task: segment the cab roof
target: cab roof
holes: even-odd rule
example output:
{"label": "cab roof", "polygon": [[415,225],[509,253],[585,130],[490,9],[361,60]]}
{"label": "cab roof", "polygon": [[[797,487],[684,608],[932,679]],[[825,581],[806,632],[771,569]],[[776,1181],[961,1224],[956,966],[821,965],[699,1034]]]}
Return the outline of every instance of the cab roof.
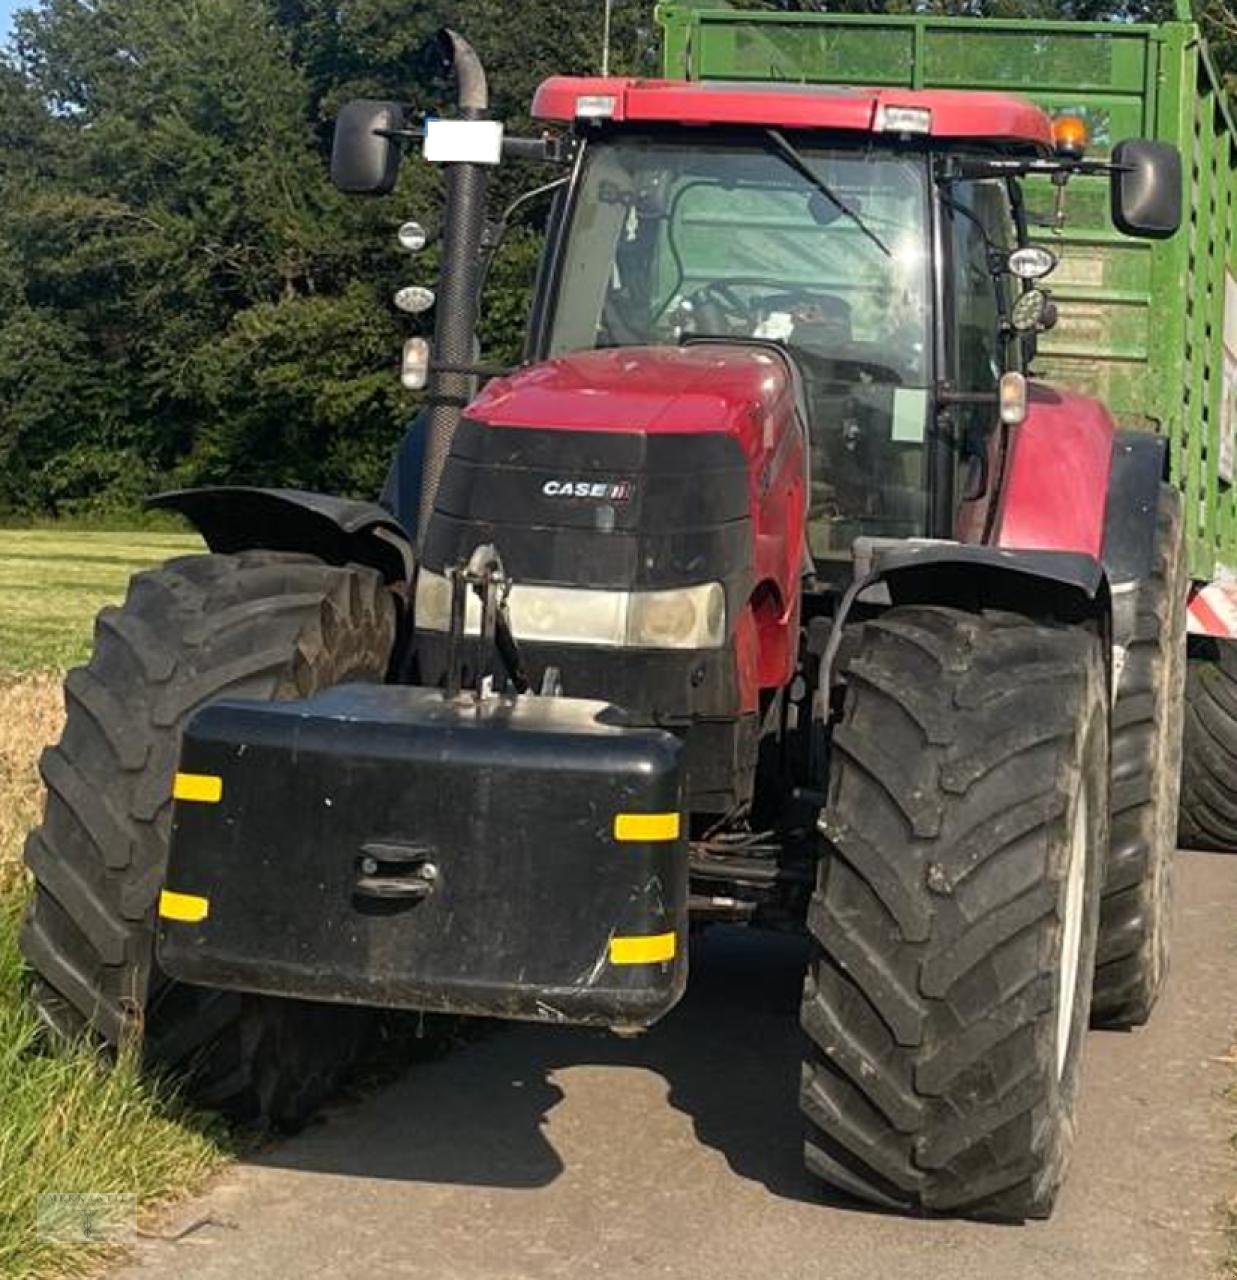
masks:
{"label": "cab roof", "polygon": [[609,120],[621,123],[674,123],[686,125],[739,125],[899,134],[904,130],[886,126],[886,110],[901,108],[930,112],[930,125],[914,131],[945,141],[971,140],[1050,153],[1053,149],[1052,121],[1041,108],[1014,94],[942,90],[871,89],[790,83],[724,82],[557,76],[542,83],[534,98],[533,115],[543,121],[572,122],[578,119]]}

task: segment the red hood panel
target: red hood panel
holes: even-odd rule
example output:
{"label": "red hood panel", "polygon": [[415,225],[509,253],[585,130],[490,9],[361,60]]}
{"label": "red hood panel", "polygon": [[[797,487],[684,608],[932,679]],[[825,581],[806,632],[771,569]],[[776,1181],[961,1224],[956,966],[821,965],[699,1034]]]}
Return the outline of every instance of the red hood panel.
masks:
{"label": "red hood panel", "polygon": [[495,426],[659,434],[724,433],[739,439],[750,457],[766,444],[764,433],[778,416],[775,410],[793,395],[788,369],[776,355],[749,347],[708,344],[682,348],[636,347],[574,353],[490,382],[467,412],[470,418]]}

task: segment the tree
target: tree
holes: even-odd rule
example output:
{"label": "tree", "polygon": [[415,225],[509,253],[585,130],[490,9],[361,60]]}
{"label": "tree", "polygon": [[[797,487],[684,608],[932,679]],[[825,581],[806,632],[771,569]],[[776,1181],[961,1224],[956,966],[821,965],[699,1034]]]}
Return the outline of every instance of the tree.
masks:
{"label": "tree", "polygon": [[1196,0],[1196,9],[1206,32],[1217,67],[1225,77],[1230,95],[1237,96],[1237,9],[1232,0]]}
{"label": "tree", "polygon": [[[337,195],[326,180],[306,76],[295,65],[285,33],[264,4],[241,0],[46,0],[39,10],[19,17],[17,43],[24,124],[0,163],[15,166],[0,214],[0,241],[23,287],[0,318],[0,401],[5,405],[0,505],[61,507],[130,486],[123,477],[165,475],[184,481],[289,470],[287,451],[295,443],[303,483],[349,485],[352,478],[338,460],[343,436],[379,434],[390,449],[409,410],[408,398],[366,396],[374,373],[374,326],[382,327],[388,376],[399,339],[394,322],[376,295],[376,238],[358,208]],[[220,458],[216,425],[241,402],[266,406],[270,424],[287,423],[288,400],[271,397],[246,349],[245,334],[280,307],[311,321],[296,365],[301,378],[325,392],[319,361],[329,351],[335,400],[364,405],[351,420],[321,413],[312,449],[288,432],[286,445],[269,446],[269,431],[233,437],[234,454]],[[35,182],[22,171],[22,152],[41,154],[49,136],[59,150],[50,180]],[[54,354],[60,378],[37,376],[29,376],[31,352]],[[368,277],[369,312],[358,307],[353,282]]]}

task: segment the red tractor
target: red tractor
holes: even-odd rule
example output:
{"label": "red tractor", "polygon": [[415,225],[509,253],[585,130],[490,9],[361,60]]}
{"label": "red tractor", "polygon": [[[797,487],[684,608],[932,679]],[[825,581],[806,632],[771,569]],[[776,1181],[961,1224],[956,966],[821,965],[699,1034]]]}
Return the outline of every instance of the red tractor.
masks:
{"label": "red tractor", "polygon": [[[27,853],[39,887],[23,938],[48,1023],[117,1042],[140,1024],[151,1060],[192,1070],[199,1098],[284,1125],[301,1120],[348,1063],[380,1007],[637,1030],[668,1014],[685,990],[692,930],[719,922],[811,934],[802,1008],[806,1164],[831,1188],[879,1206],[1017,1219],[1049,1213],[1069,1157],[1087,1024],[1145,1021],[1161,984],[1180,750],[1185,589],[1179,500],[1165,482],[1163,441],[1117,429],[1103,404],[1028,380],[1038,334],[1052,324],[1051,253],[1031,242],[1038,221],[1022,194],[1026,179],[1110,174],[1115,222],[1131,236],[1171,236],[1182,219],[1182,162],[1172,146],[1131,140],[1102,165],[1028,101],[1005,95],[557,77],[536,95],[544,136],[512,139],[489,116],[485,73],[464,40],[446,33],[461,93],[457,117],[414,127],[393,103],[353,102],[338,121],[333,174],[345,191],[390,192],[402,146],[415,139],[448,174],[435,343],[409,342],[403,377],[429,393],[379,506],[287,491],[227,489],[163,495],[155,505],[187,515],[211,549],[135,578],[124,606],[101,615],[94,658],[68,679],[69,725],[44,764],[50,802]],[[509,156],[559,168],[523,364],[500,372],[478,363],[475,319],[493,233],[485,209],[486,175]],[[1114,770],[1135,797],[1110,841]]]}

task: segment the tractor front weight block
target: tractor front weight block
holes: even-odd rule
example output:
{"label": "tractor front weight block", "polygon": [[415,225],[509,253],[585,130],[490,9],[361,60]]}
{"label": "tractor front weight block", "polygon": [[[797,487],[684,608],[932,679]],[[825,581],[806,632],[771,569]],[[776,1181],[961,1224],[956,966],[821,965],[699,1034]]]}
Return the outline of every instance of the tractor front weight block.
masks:
{"label": "tractor front weight block", "polygon": [[627,725],[621,712],[602,703],[541,697],[445,698],[438,690],[351,684],[305,700],[280,703],[219,702],[200,711],[187,726],[174,787],[175,805],[167,881],[160,900],[159,959],[171,977],[195,984],[331,1002],[623,1028],[646,1027],[670,1010],[686,988],[687,856],[681,743],[669,732]]}

